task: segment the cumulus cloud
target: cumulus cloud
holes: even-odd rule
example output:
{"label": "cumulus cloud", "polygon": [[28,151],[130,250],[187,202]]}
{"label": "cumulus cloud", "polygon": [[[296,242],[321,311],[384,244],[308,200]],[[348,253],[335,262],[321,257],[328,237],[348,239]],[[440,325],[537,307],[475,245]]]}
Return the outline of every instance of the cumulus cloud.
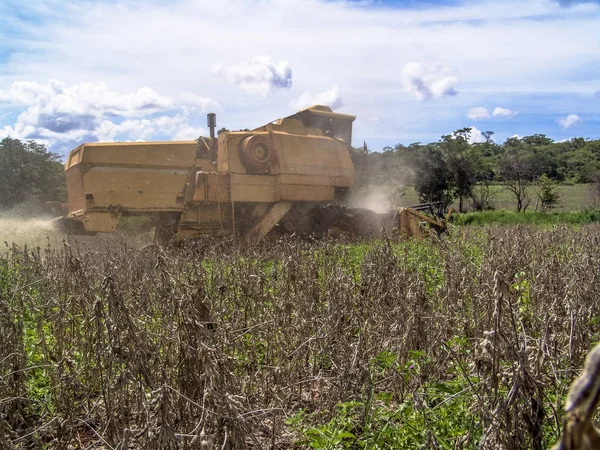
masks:
{"label": "cumulus cloud", "polygon": [[318,104],[329,106],[334,110],[343,106],[343,100],[340,94],[338,86],[332,86],[330,89],[314,94],[308,92],[304,92],[297,98],[290,102],[290,106],[295,109],[299,110]]}
{"label": "cumulus cloud", "polygon": [[188,125],[181,128],[173,137],[174,140],[196,140],[199,136],[206,135],[206,130],[203,128]]}
{"label": "cumulus cloud", "polygon": [[287,61],[283,59],[277,63],[273,62],[270,57],[265,56],[261,57],[254,57],[250,63],[243,62],[233,65],[216,64],[211,67],[211,72],[224,77],[232,83],[239,85],[241,89],[251,94],[255,94],[265,96],[277,89],[289,89],[292,85],[292,70]]}
{"label": "cumulus cloud", "polygon": [[8,89],[0,90],[0,102],[25,107],[13,126],[8,125],[0,130],[0,136],[10,136],[22,139],[34,139],[50,145],[53,150],[56,145],[85,141],[112,141],[117,139],[132,140],[145,140],[164,135],[174,138],[189,138],[198,136],[200,129],[189,126],[190,112],[199,109],[219,108],[218,103],[210,99],[189,94],[178,102],[168,97],[163,96],[148,87],[139,88],[134,92],[122,94],[111,90],[103,83],[86,83],[78,85],[67,86],[61,82],[52,79],[45,85],[28,81],[16,81]]}
{"label": "cumulus cloud", "polygon": [[576,114],[570,114],[566,116],[558,119],[557,121],[560,126],[565,129],[567,129],[577,125],[581,123],[582,119]]}
{"label": "cumulus cloud", "polygon": [[203,112],[222,111],[221,105],[216,101],[207,97],[203,97],[195,95],[190,93],[180,95],[181,102],[191,109],[198,109]]}
{"label": "cumulus cloud", "polygon": [[491,114],[489,112],[487,108],[483,107],[473,107],[468,110],[467,117],[472,120],[487,120],[492,117],[511,118],[518,114],[518,111],[513,111],[507,108],[500,107],[496,107]]}
{"label": "cumulus cloud", "polygon": [[518,111],[513,111],[507,108],[497,107],[492,111],[492,116],[497,117],[501,117],[510,118],[516,116],[518,113]]}
{"label": "cumulus cloud", "polygon": [[486,107],[473,107],[471,108],[470,108],[467,114],[467,117],[472,120],[485,120],[490,118],[490,115]]}
{"label": "cumulus cloud", "polygon": [[58,80],[51,80],[45,85],[28,81],[15,81],[7,90],[0,90],[0,101],[17,105],[34,105],[39,109],[41,114],[66,113],[81,113],[86,110],[90,115],[105,114],[140,116],[174,107],[171,99],[161,96],[148,87],[139,88],[136,92],[125,94],[120,94],[110,90],[104,83],[86,83],[79,85],[67,86]]}
{"label": "cumulus cloud", "polygon": [[430,65],[416,62],[411,62],[404,65],[402,71],[402,75],[405,91],[411,94],[419,101],[446,96],[453,96],[457,94],[456,86],[458,82],[458,79],[453,68],[447,65],[439,63]]}
{"label": "cumulus cloud", "polygon": [[471,129],[469,140],[468,139],[469,143],[482,143],[486,141],[486,140],[481,131],[477,128],[473,126]]}
{"label": "cumulus cloud", "polygon": [[[373,8],[370,1],[295,0],[246,2],[236,1],[183,0],[176,2],[147,2],[142,9],[137,1],[56,2],[43,0],[27,3],[30,15],[19,14],[19,8],[6,8],[0,38],[3,56],[0,89],[8,89],[14,80],[31,80],[46,85],[48,74],[71,85],[91,80],[104,80],[111,90],[124,94],[136,92],[138,86],[148,86],[161,95],[174,100],[177,114],[185,100],[178,97],[181,91],[216,98],[228,111],[222,123],[232,130],[258,126],[278,116],[274,112],[304,91],[315,93],[337,84],[350,113],[359,114],[354,137],[357,142],[368,141],[375,149],[397,142],[430,141],[440,133],[431,130],[451,130],[460,115],[471,124],[482,124],[464,117],[471,106],[487,106],[490,116],[498,102],[511,108],[513,99],[519,99],[519,109],[538,110],[540,115],[522,118],[533,131],[550,133],[539,127],[567,114],[560,109],[568,97],[572,111],[587,111],[593,93],[600,88],[592,66],[600,51],[600,40],[590,38],[598,33],[597,7],[591,3],[563,10],[555,0],[519,1],[447,2],[444,7],[430,2],[416,9],[408,2],[385,2],[385,8]],[[208,70],[213,63],[221,62],[222,71],[241,62],[252,64],[252,56],[271,55],[275,67],[284,56],[293,70],[293,87],[278,90],[269,98],[248,94],[222,74],[216,75]],[[416,103],[413,96],[434,96],[424,77],[406,81],[415,94],[404,93],[403,68],[407,62],[445,62],[452,65],[450,73],[460,80],[452,88],[461,92],[468,88],[469,94],[450,99],[442,110],[424,101]],[[0,126],[15,126],[17,116],[26,108],[0,105],[0,115],[10,111],[15,115],[0,121]],[[499,124],[493,128],[504,136],[513,132]],[[582,133],[595,133],[591,123],[583,123]],[[381,116],[378,122],[363,120],[372,113]],[[189,123],[205,125],[202,117]],[[199,105],[194,113],[190,105],[191,118],[203,108]],[[494,95],[493,104],[481,101]],[[202,17],[203,27],[198,27],[198,17]],[[96,55],[111,55],[100,60]],[[419,90],[419,80],[426,88]]]}

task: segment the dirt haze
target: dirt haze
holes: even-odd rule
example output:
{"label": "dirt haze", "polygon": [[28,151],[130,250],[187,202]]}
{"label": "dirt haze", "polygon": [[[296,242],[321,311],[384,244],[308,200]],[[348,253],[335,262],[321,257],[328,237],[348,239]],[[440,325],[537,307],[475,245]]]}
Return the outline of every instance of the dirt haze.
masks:
{"label": "dirt haze", "polygon": [[134,247],[140,247],[152,242],[153,230],[129,228],[125,230],[119,230],[115,233],[99,233],[94,236],[76,236],[64,233],[59,230],[54,226],[52,218],[44,216],[40,217],[22,217],[15,214],[5,213],[0,215],[0,251],[5,250],[15,244],[19,246],[50,248],[56,248],[62,245],[65,241],[72,245],[76,245],[91,249],[105,248],[109,244],[125,243]]}
{"label": "dirt haze", "polygon": [[45,246],[57,238],[56,233],[49,219],[33,218],[21,218],[17,216],[4,215],[0,215],[0,243],[4,245],[11,245],[15,243],[19,245],[38,246]]}
{"label": "dirt haze", "polygon": [[349,207],[356,208],[365,208],[378,213],[383,213],[397,208],[406,204],[405,193],[406,188],[403,184],[385,186],[381,185],[372,185],[365,189],[353,192],[349,200]]}

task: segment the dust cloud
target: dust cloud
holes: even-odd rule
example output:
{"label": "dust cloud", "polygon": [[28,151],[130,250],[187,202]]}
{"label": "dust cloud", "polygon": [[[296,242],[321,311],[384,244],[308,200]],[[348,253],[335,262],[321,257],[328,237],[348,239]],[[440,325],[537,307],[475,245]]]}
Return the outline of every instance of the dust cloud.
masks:
{"label": "dust cloud", "polygon": [[134,227],[127,227],[114,233],[99,233],[93,236],[81,236],[63,232],[60,228],[56,227],[53,221],[54,217],[43,214],[38,216],[32,217],[23,216],[20,209],[0,212],[0,254],[15,246],[20,247],[26,246],[30,248],[60,248],[65,242],[83,249],[100,251],[114,244],[125,244],[134,248],[138,248],[153,242],[153,229]]}
{"label": "dust cloud", "polygon": [[365,208],[381,214],[391,209],[389,200],[384,188],[375,189],[377,190],[372,189],[367,192],[357,193],[350,198],[349,202],[349,206],[353,208]]}
{"label": "dust cloud", "polygon": [[57,236],[51,221],[49,218],[24,218],[17,215],[12,215],[9,213],[0,214],[0,243],[3,247],[12,246],[12,244],[32,246],[45,246],[56,240]]}
{"label": "dust cloud", "polygon": [[401,206],[405,206],[406,201],[405,196],[406,188],[402,185],[372,185],[367,189],[362,189],[353,193],[348,200],[348,206],[352,208],[363,208],[371,210],[377,213],[384,213],[391,210],[396,209]]}

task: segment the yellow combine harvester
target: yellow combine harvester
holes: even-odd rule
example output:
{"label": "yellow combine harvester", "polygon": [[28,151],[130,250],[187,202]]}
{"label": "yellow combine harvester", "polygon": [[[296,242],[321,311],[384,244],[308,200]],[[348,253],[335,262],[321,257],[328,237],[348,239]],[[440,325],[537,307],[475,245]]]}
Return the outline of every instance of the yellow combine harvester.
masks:
{"label": "yellow combine harvester", "polygon": [[427,222],[440,231],[445,230],[445,222],[436,220],[413,209],[380,214],[364,209],[344,208],[345,201],[354,183],[355,170],[351,157],[352,124],[356,116],[335,113],[327,106],[317,105],[250,131],[230,131],[223,129],[215,136],[216,120],[214,113],[208,115],[209,137],[201,137],[195,141],[117,143],[89,143],[81,145],[70,153],[65,167],[69,202],[62,205],[66,213],[55,221],[58,225],[74,234],[90,234],[115,231],[122,216],[135,215],[152,217],[156,224],[156,235],[159,242],[205,236],[221,237],[236,236],[252,241],[259,241],[269,234],[295,233],[304,236],[376,234],[398,228],[420,237],[420,222]]}

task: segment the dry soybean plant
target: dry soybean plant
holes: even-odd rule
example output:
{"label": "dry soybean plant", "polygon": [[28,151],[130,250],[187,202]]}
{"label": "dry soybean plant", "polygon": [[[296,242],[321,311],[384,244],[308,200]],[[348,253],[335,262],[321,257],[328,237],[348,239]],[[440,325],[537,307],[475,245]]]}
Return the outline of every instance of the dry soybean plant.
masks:
{"label": "dry soybean plant", "polygon": [[538,230],[519,227],[489,229],[428,242],[377,240],[344,244],[333,242],[310,243],[288,239],[256,246],[200,241],[181,248],[164,249],[112,243],[98,252],[68,241],[59,249],[7,247],[0,256],[0,448],[213,449],[371,448],[417,445],[422,448],[545,448],[557,441],[562,428],[562,408],[571,381],[578,376],[585,355],[598,339],[598,301],[595,288],[600,281],[600,234],[598,228]]}
{"label": "dry soybean plant", "polygon": [[560,441],[553,449],[558,450],[589,450],[600,448],[600,431],[593,425],[592,418],[598,407],[600,400],[600,345],[597,346],[588,354],[584,369],[581,374],[574,382],[570,388],[565,407],[566,415],[564,422],[563,431]]}

